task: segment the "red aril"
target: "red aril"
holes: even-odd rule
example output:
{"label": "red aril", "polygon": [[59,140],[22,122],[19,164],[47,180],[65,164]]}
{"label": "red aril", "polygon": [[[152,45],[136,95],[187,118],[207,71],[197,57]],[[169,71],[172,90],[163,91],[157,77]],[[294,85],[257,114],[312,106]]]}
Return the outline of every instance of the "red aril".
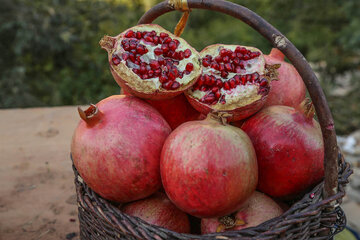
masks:
{"label": "red aril", "polygon": [[293,107],[297,107],[305,98],[306,92],[306,88],[304,83],[301,77],[297,71],[294,66],[284,61],[284,55],[279,49],[273,48],[269,55],[265,55],[265,60],[267,64],[272,65],[277,64],[281,64],[280,68],[277,69],[278,73],[278,81],[272,81],[270,84],[271,88],[264,106],[279,105],[283,105]]}
{"label": "red aril", "polygon": [[257,112],[264,104],[270,88],[269,82],[273,76],[276,76],[276,69],[265,65],[265,60],[263,55],[259,49],[252,47],[216,44],[206,47],[200,54],[203,71],[195,84],[185,94],[195,109],[205,114],[212,112],[226,112],[232,115],[228,120],[231,121],[237,121],[245,118]]}
{"label": "red aril", "polygon": [[164,188],[171,201],[180,209],[196,217],[212,217],[221,216],[237,211],[256,188],[258,172],[255,152],[250,140],[246,134],[240,129],[223,123],[213,115],[209,114],[205,120],[187,122],[181,125],[172,132],[165,142],[162,150],[160,166],[161,176]]}
{"label": "red aril", "polygon": [[119,202],[127,202],[137,200],[149,196],[161,187],[161,182],[159,169],[160,155],[163,144],[165,140],[172,130],[161,115],[152,107],[138,98],[130,96],[117,95],[106,98],[95,105],[91,105],[86,111],[79,110],[81,118],[73,136],[71,147],[71,151],[74,163],[79,173],[84,180],[92,189],[103,197],[107,199]]}
{"label": "red aril", "polygon": [[190,233],[190,223],[187,214],[178,209],[167,197],[163,192],[158,192],[147,198],[129,203],[124,205],[121,209],[126,214],[133,216],[138,217],[151,224],[159,226],[176,232],[183,233]]}
{"label": "red aril", "polygon": [[324,148],[322,134],[319,124],[313,119],[314,113],[314,109],[311,103],[306,100],[296,109],[285,106],[271,106],[263,109],[244,123],[241,128],[248,134],[255,148],[256,153],[259,166],[259,178],[258,189],[263,192],[273,197],[285,199],[290,199],[297,195],[302,193],[308,188],[319,182],[323,178],[324,172],[323,162],[324,158]]}
{"label": "red aril", "polygon": [[238,230],[242,229],[256,226],[266,221],[279,216],[284,212],[279,205],[273,200],[269,197],[262,193],[258,192],[254,192],[249,199],[246,204],[246,206],[237,212],[228,216],[217,218],[203,218],[201,222],[201,233],[204,234],[216,232],[220,232]]}
{"label": "red aril", "polygon": [[111,71],[117,83],[127,92],[135,96],[148,99],[161,99],[170,98],[178,95],[193,85],[197,78],[201,72],[201,66],[199,62],[199,53],[193,48],[183,39],[172,34],[156,24],[145,24],[133,27],[114,37],[105,36],[100,42],[101,47],[107,51]]}

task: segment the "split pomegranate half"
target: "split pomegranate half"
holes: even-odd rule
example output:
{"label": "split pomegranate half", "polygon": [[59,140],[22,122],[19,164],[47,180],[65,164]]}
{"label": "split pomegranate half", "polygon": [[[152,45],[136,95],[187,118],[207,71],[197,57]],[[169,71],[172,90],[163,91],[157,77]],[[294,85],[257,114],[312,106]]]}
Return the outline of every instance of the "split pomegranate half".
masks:
{"label": "split pomegranate half", "polygon": [[205,114],[213,111],[230,113],[229,121],[237,121],[246,118],[261,109],[265,102],[270,88],[269,82],[276,74],[271,67],[265,65],[265,60],[261,51],[257,48],[244,46],[215,44],[207,47],[200,52],[203,71],[197,82],[185,93],[189,101],[195,109]]}
{"label": "split pomegranate half", "polygon": [[193,48],[183,39],[174,35],[156,24],[146,24],[133,27],[114,37],[105,36],[100,42],[101,47],[107,50],[111,71],[117,83],[126,91],[133,95],[143,98],[150,99],[164,99],[173,97],[179,94],[193,85],[198,77],[201,73],[201,67],[199,53]]}

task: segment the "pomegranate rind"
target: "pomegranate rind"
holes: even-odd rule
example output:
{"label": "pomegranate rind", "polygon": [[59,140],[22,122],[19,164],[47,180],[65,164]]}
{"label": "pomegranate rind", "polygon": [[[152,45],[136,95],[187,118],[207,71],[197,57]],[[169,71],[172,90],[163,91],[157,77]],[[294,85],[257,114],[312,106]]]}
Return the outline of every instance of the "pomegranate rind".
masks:
{"label": "pomegranate rind", "polygon": [[171,132],[171,128],[161,115],[152,107],[143,101],[135,97],[131,96],[116,95],[107,98],[96,104],[98,110],[101,115],[94,121],[90,124],[81,119],[72,137],[71,151],[75,167],[85,182],[97,193],[106,199],[123,203],[140,199],[148,196],[157,191],[161,186],[160,172],[159,168],[161,151],[164,141]]}
{"label": "pomegranate rind", "polygon": [[284,56],[279,50],[274,48],[269,55],[264,55],[266,63],[270,65],[279,64],[281,68],[277,69],[278,73],[279,73],[277,81],[271,81],[270,86],[270,90],[266,101],[264,107],[275,105],[281,105],[288,106],[296,108],[306,97],[306,87],[301,77],[293,65],[284,61]]}
{"label": "pomegranate rind", "polygon": [[[233,89],[227,90],[225,91],[229,94],[224,96],[227,103],[223,104],[219,101],[215,104],[210,105],[199,101],[206,93],[199,91],[194,91],[191,88],[185,92],[186,96],[195,109],[203,114],[207,114],[210,112],[226,112],[232,114],[233,116],[228,118],[228,121],[237,121],[249,117],[261,109],[266,102],[268,93],[259,93],[260,88],[259,84],[247,84],[245,85],[240,85]],[[253,52],[257,52],[261,53],[256,60],[256,64],[251,64],[251,69],[245,69],[243,73],[252,73],[257,72],[260,76],[264,76],[266,72],[265,65],[265,59],[262,53],[259,49],[253,47],[234,45],[214,44],[216,45],[211,45],[203,49],[200,53],[201,59],[207,55],[210,55],[214,57],[218,56],[221,49],[228,49],[235,51],[236,47],[243,47]],[[239,92],[239,96],[230,98],[235,91]],[[202,74],[206,74],[206,69],[204,66]],[[209,68],[211,72],[215,70]]]}
{"label": "pomegranate rind", "polygon": [[166,228],[173,231],[181,233],[190,233],[190,223],[187,214],[183,212],[174,205],[168,198],[165,193],[157,192],[150,197],[126,204],[121,208],[122,212],[129,215],[133,216],[138,217],[151,224]]}
{"label": "pomegranate rind", "polygon": [[258,174],[256,156],[251,142],[247,135],[238,128],[228,125],[222,125],[218,121],[208,118],[202,121],[198,121],[186,122],[173,131],[167,139],[163,147],[160,166],[161,176],[164,188],[168,196],[177,207],[191,215],[198,217],[216,217],[225,215],[238,210],[247,199],[254,191],[256,187]]}
{"label": "pomegranate rind", "polygon": [[[237,218],[245,223],[231,228],[222,230],[221,232],[239,230],[251,227],[254,227],[262,223],[271,219],[279,216],[283,214],[283,209],[272,199],[266,195],[262,193],[255,191],[248,200],[245,207],[240,210],[235,214],[235,218]],[[201,233],[206,234],[211,233],[216,231],[221,223],[219,222],[218,218],[203,218],[201,221]]]}
{"label": "pomegranate rind", "polygon": [[[108,53],[108,59],[112,75],[121,88],[133,95],[141,98],[157,100],[171,98],[183,92],[194,84],[201,73],[202,69],[199,59],[200,59],[200,54],[183,39],[175,35],[156,24],[142,24],[128,29],[121,33],[117,36],[112,38],[113,46],[109,47],[112,44],[100,43],[100,44]],[[193,69],[188,75],[184,75],[182,79],[176,78],[176,81],[180,82],[180,87],[175,90],[167,90],[161,87],[161,83],[159,82],[158,78],[153,81],[142,79],[130,69],[126,65],[125,61],[120,58],[120,63],[116,66],[112,61],[112,57],[114,53],[122,53],[121,41],[126,36],[124,36],[129,30],[136,31],[154,31],[157,33],[166,33],[173,39],[177,39],[180,43],[180,44],[177,50],[181,50],[190,49],[192,53],[190,57],[180,61],[180,64],[183,69],[187,63],[193,63]]]}
{"label": "pomegranate rind", "polygon": [[308,189],[320,181],[324,175],[324,147],[321,129],[318,123],[315,119],[305,117],[304,114],[293,108],[286,106],[277,105],[264,108],[255,115],[245,121],[241,128],[248,134],[254,145],[259,166],[259,178],[258,189],[272,197],[287,200],[292,199],[302,194]]}

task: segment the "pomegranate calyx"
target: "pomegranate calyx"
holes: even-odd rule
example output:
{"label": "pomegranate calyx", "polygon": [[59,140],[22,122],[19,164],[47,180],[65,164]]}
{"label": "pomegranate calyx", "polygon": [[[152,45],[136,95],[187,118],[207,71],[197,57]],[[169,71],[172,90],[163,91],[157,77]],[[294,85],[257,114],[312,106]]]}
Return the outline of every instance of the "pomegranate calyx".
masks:
{"label": "pomegranate calyx", "polygon": [[307,119],[312,120],[315,114],[315,109],[313,104],[309,98],[305,98],[305,100],[301,102],[301,103],[298,108],[299,111],[302,112]]}
{"label": "pomegranate calyx", "polygon": [[114,44],[116,39],[113,37],[105,35],[99,42],[99,44],[101,47],[102,48],[108,52],[110,52],[112,48],[113,50]]}
{"label": "pomegranate calyx", "polygon": [[217,228],[216,231],[217,232],[221,232],[225,230],[225,229],[229,229],[233,228],[237,226],[245,225],[247,223],[243,220],[238,218],[233,214],[225,216],[219,218],[218,220],[220,223]]}
{"label": "pomegranate calyx", "polygon": [[85,111],[78,107],[78,111],[79,115],[84,121],[88,123],[90,119],[92,119],[96,116],[98,115],[99,111],[96,105],[92,104],[90,104],[90,105]]}
{"label": "pomegranate calyx", "polygon": [[207,118],[215,120],[219,122],[223,125],[227,125],[228,123],[228,118],[230,118],[234,115],[233,114],[226,112],[216,111],[212,111],[214,112],[209,113],[207,117]]}
{"label": "pomegranate calyx", "polygon": [[270,83],[271,81],[275,81],[279,80],[279,73],[277,69],[279,69],[281,66],[281,64],[275,64],[271,65],[269,64],[265,64],[265,77],[268,81]]}

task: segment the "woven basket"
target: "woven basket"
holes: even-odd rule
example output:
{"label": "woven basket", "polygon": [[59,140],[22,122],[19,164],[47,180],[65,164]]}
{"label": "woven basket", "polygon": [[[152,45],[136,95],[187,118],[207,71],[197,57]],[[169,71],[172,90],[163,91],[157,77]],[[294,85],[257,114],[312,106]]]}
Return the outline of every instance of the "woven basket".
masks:
{"label": "woven basket", "polygon": [[[220,0],[169,0],[158,4],[151,9],[140,19],[139,24],[150,23],[158,17],[170,11],[179,10],[185,11],[192,8],[208,9],[228,14],[243,21],[256,30],[273,44],[272,45],[282,51],[295,67],[303,79],[314,104],[323,135],[325,147],[325,179],[313,189],[292,205],[290,209],[280,216],[270,220],[258,226],[237,231],[233,231],[203,235],[180,234],[157,226],[151,225],[136,217],[132,217],[123,213],[112,203],[104,199],[90,189],[83,181],[74,166],[76,191],[78,203],[81,239],[102,239],[106,240],[117,239],[149,239],[153,240],[174,239],[290,239],[330,239],[337,233],[343,230],[346,224],[346,218],[339,205],[345,193],[345,187],[352,172],[349,164],[345,162],[337,147],[336,136],[332,117],[323,92],[313,71],[303,56],[289,40],[276,29],[255,13],[244,7],[233,3]],[[176,29],[181,34],[182,29]],[[193,222],[194,225],[200,222]]]}

